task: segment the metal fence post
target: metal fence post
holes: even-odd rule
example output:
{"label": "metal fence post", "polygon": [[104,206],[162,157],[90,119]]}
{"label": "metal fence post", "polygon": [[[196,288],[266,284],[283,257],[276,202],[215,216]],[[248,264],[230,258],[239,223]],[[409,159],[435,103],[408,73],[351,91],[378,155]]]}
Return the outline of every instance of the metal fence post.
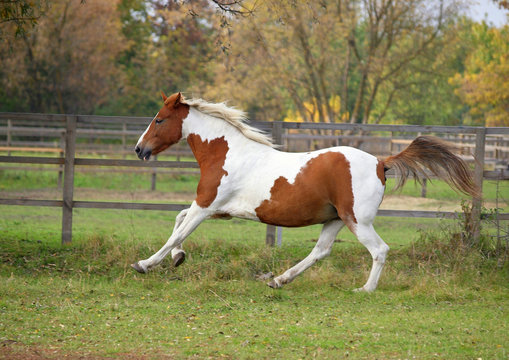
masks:
{"label": "metal fence post", "polygon": [[69,244],[72,239],[72,223],[74,176],[75,150],[76,144],[77,116],[66,116],[66,126],[65,149],[64,172],[63,200],[62,219],[62,244]]}
{"label": "metal fence post", "polygon": [[484,170],[485,146],[486,129],[487,128],[484,127],[476,129],[475,150],[475,157],[474,180],[475,185],[479,188],[480,194],[479,198],[473,198],[472,205],[472,210],[471,217],[472,215],[473,233],[473,239],[476,244],[479,240],[480,236],[480,225],[481,217],[482,197],[483,175]]}
{"label": "metal fence post", "polygon": [[[283,143],[282,139],[283,135],[283,122],[279,121],[274,121],[276,122],[272,122],[272,136],[274,143],[278,145],[282,145]],[[273,247],[275,245],[276,235],[276,227],[273,225],[267,225],[266,236],[266,245]],[[278,246],[281,246],[280,242],[278,240]],[[281,232],[281,229],[278,230]]]}
{"label": "metal fence post", "polygon": [[274,247],[275,243],[276,231],[276,227],[273,225],[271,225],[267,224],[266,231],[266,245],[272,247]]}

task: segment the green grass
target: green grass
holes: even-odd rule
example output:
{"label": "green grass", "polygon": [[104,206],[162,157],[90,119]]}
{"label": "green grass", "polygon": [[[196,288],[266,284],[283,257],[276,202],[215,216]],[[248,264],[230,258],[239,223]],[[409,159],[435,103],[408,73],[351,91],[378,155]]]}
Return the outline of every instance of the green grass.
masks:
{"label": "green grass", "polygon": [[[127,173],[120,174],[110,173],[83,173],[78,170],[75,174],[75,178],[74,187],[79,188],[102,189],[121,191],[150,190],[151,184],[151,173],[135,173],[131,174]],[[58,175],[57,171],[40,171],[0,170],[0,191],[13,190],[26,190],[56,188]],[[195,175],[183,175],[157,174],[157,191],[194,193],[198,183],[199,177]]]}
{"label": "green grass", "polygon": [[[270,249],[264,246],[265,225],[243,220],[210,220],[203,223],[184,244],[188,256],[185,264],[175,270],[169,258],[151,273],[141,276],[130,269],[129,264],[152,254],[165,242],[173,227],[175,212],[74,209],[73,242],[70,246],[60,246],[61,209],[9,206],[0,206],[0,342],[3,348],[0,358],[46,357],[106,357],[273,359],[342,358],[398,359],[403,358],[432,359],[507,359],[509,352],[509,261],[497,261],[490,246],[469,252],[451,240],[459,230],[451,220],[378,218],[374,227],[391,248],[378,290],[372,295],[351,292],[365,282],[371,266],[370,255],[345,228],[339,235],[342,242],[334,244],[332,254],[280,290],[273,290],[254,278],[271,270],[278,275],[302,259],[311,251],[320,232],[320,226],[283,230],[283,247]],[[77,172],[75,186],[93,189],[110,189],[127,194],[150,187],[150,174],[94,174]],[[0,190],[7,195],[10,191],[55,188],[57,173],[4,170],[0,172]],[[158,175],[158,191],[194,193],[198,181],[197,177]],[[441,181],[428,185],[428,196],[437,199],[462,199]],[[420,188],[409,182],[402,191],[403,195],[420,197]],[[484,182],[485,198],[496,199],[496,183]],[[501,184],[500,194],[507,194],[507,185]]]}
{"label": "green grass", "polygon": [[140,275],[128,268],[131,262],[149,256],[161,246],[171,231],[175,214],[165,212],[75,209],[73,245],[60,247],[60,211],[56,209],[1,206],[0,229],[0,342],[17,341],[9,349],[15,353],[34,346],[38,352],[57,351],[58,356],[138,356],[183,358],[284,359],[311,358],[405,358],[506,359],[508,352],[509,267],[497,268],[497,262],[477,253],[457,252],[423,240],[426,236],[415,229],[431,230],[451,223],[410,219],[382,219],[376,227],[392,248],[379,288],[374,294],[357,294],[350,290],[365,283],[371,264],[368,252],[344,231],[339,236],[346,241],[335,244],[331,256],[313,267],[281,290],[272,290],[254,276],[269,271],[280,273],[306,256],[314,245],[310,239],[317,237],[320,228],[284,229],[283,248],[270,249],[264,246],[264,225],[246,221],[205,221],[184,245],[189,254],[186,263],[175,270],[168,260],[148,275]]}

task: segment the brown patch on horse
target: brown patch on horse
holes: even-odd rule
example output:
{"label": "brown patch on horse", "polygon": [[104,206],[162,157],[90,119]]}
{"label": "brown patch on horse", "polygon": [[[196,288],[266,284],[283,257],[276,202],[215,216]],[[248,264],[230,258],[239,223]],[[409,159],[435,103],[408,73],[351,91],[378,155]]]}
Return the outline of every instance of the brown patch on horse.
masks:
{"label": "brown patch on horse", "polygon": [[232,216],[230,214],[226,213],[218,213],[213,215],[209,218],[214,219],[221,219],[228,220],[232,219]]}
{"label": "brown patch on horse", "polygon": [[386,178],[385,173],[386,169],[383,161],[381,160],[379,160],[377,164],[376,173],[377,171],[377,176],[380,180],[383,186],[384,185],[385,187],[386,182]]}
{"label": "brown patch on horse", "polygon": [[153,155],[158,154],[170,146],[178,142],[182,137],[182,128],[183,120],[189,115],[189,105],[181,103],[181,95],[178,93],[166,98],[164,106],[160,109],[155,118],[150,125],[144,137],[146,144],[145,146],[150,146]]}
{"label": "brown patch on horse", "polygon": [[324,223],[330,220],[340,218],[348,225],[357,222],[353,210],[353,200],[352,180],[349,163],[343,154],[335,152],[326,152],[307,162],[296,177],[294,183],[290,184],[287,179],[282,176],[276,179],[271,189],[271,198],[263,201],[255,210],[257,216],[262,222],[275,225],[292,227],[305,226],[313,224]]}
{"label": "brown patch on horse", "polygon": [[220,184],[222,177],[229,175],[223,168],[229,147],[227,142],[224,137],[214,139],[210,141],[203,141],[199,135],[195,134],[191,134],[186,138],[200,167],[201,177],[197,189],[197,195],[196,202],[200,207],[205,208],[209,206],[215,199],[217,195],[217,190]]}

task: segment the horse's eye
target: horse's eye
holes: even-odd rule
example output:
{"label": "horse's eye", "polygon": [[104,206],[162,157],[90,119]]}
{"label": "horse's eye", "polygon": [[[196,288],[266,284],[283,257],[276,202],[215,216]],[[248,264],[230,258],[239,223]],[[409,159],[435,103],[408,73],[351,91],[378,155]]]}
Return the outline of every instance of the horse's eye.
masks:
{"label": "horse's eye", "polygon": [[155,120],[156,124],[159,124],[163,122],[164,120],[165,119],[157,118]]}

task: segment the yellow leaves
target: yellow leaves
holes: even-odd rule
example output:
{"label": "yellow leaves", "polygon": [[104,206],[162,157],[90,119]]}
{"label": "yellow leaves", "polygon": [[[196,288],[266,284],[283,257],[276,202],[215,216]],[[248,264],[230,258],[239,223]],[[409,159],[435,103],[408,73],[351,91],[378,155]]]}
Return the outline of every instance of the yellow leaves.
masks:
{"label": "yellow leaves", "polygon": [[[311,101],[303,102],[304,110],[307,116],[304,120],[301,112],[290,109],[287,112],[287,114],[283,121],[288,122],[305,122],[311,121],[316,123],[320,123],[320,113],[318,110],[316,98]],[[322,104],[322,113],[325,114],[326,122],[344,122],[349,116],[348,112],[344,113],[340,116],[341,104],[341,99],[339,95],[332,95],[328,102],[328,107],[324,104]],[[333,115],[333,119],[329,119],[329,109]]]}
{"label": "yellow leaves", "polygon": [[465,72],[449,79],[449,83],[457,86],[455,92],[470,108],[470,114],[476,119],[487,126],[509,126],[509,26],[500,29],[496,28],[488,28],[482,24],[475,24],[473,31],[478,42],[476,49],[467,57]]}

